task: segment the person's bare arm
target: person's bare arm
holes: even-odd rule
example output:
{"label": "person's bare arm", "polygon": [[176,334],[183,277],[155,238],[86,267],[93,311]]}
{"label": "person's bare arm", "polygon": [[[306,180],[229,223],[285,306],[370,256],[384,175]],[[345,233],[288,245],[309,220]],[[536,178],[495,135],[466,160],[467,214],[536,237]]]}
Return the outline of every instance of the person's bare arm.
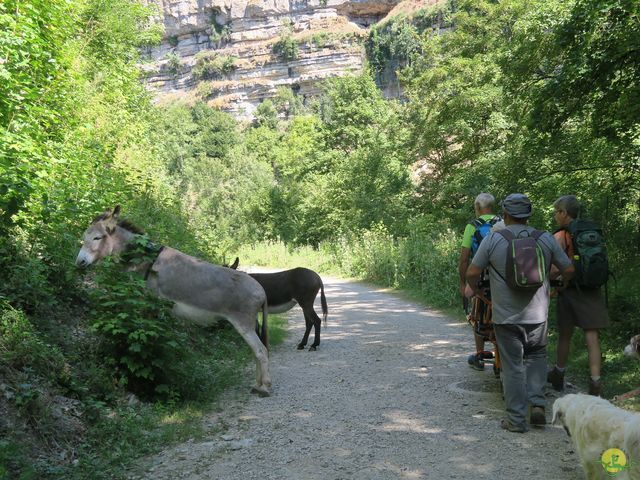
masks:
{"label": "person's bare arm", "polygon": [[573,264],[569,264],[562,272],[563,289],[564,288],[566,288],[575,275],[575,268]]}
{"label": "person's bare arm", "polygon": [[476,264],[471,263],[468,268],[466,272],[466,281],[471,288],[476,294],[480,293],[478,286],[480,279],[481,279],[482,269],[475,265]]}
{"label": "person's bare arm", "polygon": [[465,297],[465,293],[466,281],[465,276],[469,265],[470,255],[470,249],[465,247],[461,247],[458,268],[460,282],[459,287],[461,297]]}

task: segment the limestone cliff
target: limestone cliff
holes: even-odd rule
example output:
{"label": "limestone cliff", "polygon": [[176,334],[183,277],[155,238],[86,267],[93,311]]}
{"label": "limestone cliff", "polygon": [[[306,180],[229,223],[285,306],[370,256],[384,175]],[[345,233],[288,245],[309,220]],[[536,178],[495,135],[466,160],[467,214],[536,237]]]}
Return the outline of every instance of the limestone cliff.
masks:
{"label": "limestone cliff", "polygon": [[367,37],[368,27],[382,19],[402,1],[396,0],[233,0],[147,0],[158,5],[158,20],[164,23],[165,33],[162,43],[145,51],[143,69],[146,84],[157,96],[158,100],[177,97],[191,101],[200,99],[230,112],[240,119],[252,118],[255,108],[263,99],[274,97],[279,87],[286,87],[305,98],[318,92],[318,81],[328,78],[361,71],[364,63],[363,40]]}

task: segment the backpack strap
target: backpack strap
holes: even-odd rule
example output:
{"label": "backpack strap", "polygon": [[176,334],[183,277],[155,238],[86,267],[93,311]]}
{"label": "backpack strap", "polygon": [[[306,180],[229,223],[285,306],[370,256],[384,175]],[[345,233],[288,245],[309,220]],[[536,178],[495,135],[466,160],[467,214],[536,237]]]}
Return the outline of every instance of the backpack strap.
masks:
{"label": "backpack strap", "polygon": [[480,234],[479,229],[479,227],[487,223],[484,219],[478,217],[470,223],[475,229],[473,236],[479,246],[481,242],[482,242],[483,238]]}
{"label": "backpack strap", "polygon": [[[496,233],[500,234],[504,238],[509,242],[516,238],[515,234],[509,230],[505,228],[497,231]],[[536,230],[530,231],[532,232],[527,232],[528,236],[532,237],[537,241],[544,233],[544,231]],[[518,233],[518,238],[520,235]],[[525,231],[527,230],[522,230]]]}
{"label": "backpack strap", "polygon": [[564,234],[565,248],[565,252],[570,259],[573,260],[575,253],[575,251],[573,243],[573,237],[570,232],[566,229],[563,229]]}
{"label": "backpack strap", "polygon": [[489,220],[489,224],[492,226],[496,224],[498,222],[502,220],[502,218],[500,215],[496,215],[491,219]]}
{"label": "backpack strap", "polygon": [[512,241],[515,237],[515,235],[509,230],[505,228],[505,229],[498,230],[496,233],[500,235],[508,242]]}
{"label": "backpack strap", "polygon": [[[498,230],[496,233],[503,237],[507,242],[511,242],[515,237],[513,233],[509,230],[505,228],[506,229]],[[493,268],[494,272],[506,283],[507,283],[506,278],[502,275],[500,273],[491,262],[489,267]]]}

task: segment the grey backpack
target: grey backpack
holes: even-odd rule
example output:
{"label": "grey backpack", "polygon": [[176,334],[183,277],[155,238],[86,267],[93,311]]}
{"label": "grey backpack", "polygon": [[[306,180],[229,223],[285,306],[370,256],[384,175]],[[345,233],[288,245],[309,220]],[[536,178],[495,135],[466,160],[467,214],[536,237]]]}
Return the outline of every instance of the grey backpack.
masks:
{"label": "grey backpack", "polygon": [[[496,232],[502,236],[509,243],[508,248],[506,264],[506,278],[503,278],[509,287],[518,290],[530,291],[538,288],[544,284],[547,276],[544,253],[538,242],[539,237],[545,232],[536,230],[529,233],[525,230],[516,237],[509,229],[503,229]],[[526,232],[528,236],[519,236]]]}

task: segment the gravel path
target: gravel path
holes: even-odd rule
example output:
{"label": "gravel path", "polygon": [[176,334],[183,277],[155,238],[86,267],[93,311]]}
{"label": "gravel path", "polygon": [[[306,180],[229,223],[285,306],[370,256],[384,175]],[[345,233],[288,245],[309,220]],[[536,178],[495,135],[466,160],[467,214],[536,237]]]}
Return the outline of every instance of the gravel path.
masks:
{"label": "gravel path", "polygon": [[[222,412],[204,420],[211,434],[205,442],[191,441],[169,449],[144,462],[144,478],[157,480],[344,479],[580,479],[584,478],[569,438],[562,429],[548,427],[521,434],[506,432],[498,427],[504,411],[498,383],[489,366],[483,373],[468,368],[465,357],[473,349],[471,327],[371,286],[334,279],[324,278],[329,309],[329,325],[324,331],[318,352],[298,351],[294,348],[303,333],[303,315],[298,306],[288,313],[290,334],[283,344],[271,351],[272,397],[262,398],[248,394],[248,385],[254,374],[252,362],[245,386],[229,393]],[[550,404],[554,392],[548,392]]]}

